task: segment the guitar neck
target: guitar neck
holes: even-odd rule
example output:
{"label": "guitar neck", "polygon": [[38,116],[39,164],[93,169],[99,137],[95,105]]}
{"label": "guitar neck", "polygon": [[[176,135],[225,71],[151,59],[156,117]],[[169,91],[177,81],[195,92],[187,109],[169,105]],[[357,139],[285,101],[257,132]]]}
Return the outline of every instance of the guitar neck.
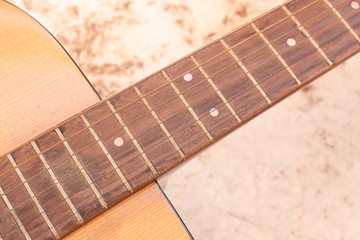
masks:
{"label": "guitar neck", "polygon": [[292,0],[278,7],[227,34],[132,86],[84,111],[0,158],[0,193],[3,200],[0,206],[0,217],[14,216],[20,224],[23,234],[56,237],[62,236],[109,207],[142,188],[159,176],[242,125],[284,98],[347,59],[360,50],[360,32],[359,3],[349,0]]}

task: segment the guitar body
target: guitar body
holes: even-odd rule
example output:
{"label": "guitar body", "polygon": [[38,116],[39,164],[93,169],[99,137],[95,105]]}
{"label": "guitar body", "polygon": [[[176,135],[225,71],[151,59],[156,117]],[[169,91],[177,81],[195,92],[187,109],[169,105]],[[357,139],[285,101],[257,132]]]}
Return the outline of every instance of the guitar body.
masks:
{"label": "guitar body", "polygon": [[[99,98],[80,70],[55,39],[37,22],[23,11],[4,1],[0,1],[0,80],[2,92],[0,96],[1,105],[0,112],[0,155],[6,154],[20,145],[77,113],[89,107],[99,101]],[[70,239],[188,239],[189,236],[165,197],[155,183],[154,183],[110,210],[68,237]],[[0,229],[0,239],[12,239],[4,229]]]}
{"label": "guitar body", "polygon": [[165,239],[184,240],[190,238],[183,226],[180,222],[173,210],[156,184],[150,185],[133,196],[124,201],[72,234],[65,239],[70,240],[107,240],[130,239]]}

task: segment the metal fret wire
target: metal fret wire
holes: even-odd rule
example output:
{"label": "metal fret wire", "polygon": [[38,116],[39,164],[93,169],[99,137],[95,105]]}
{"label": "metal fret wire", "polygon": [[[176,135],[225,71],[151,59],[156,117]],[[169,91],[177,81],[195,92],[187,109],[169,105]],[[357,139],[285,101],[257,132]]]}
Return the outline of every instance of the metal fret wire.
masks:
{"label": "metal fret wire", "polygon": [[[332,9],[330,9],[326,11],[312,19],[308,20],[310,21],[316,18],[329,11],[332,11]],[[288,18],[285,18],[280,21],[263,30],[264,31],[273,26],[286,19]],[[18,207],[26,203],[27,202],[32,200],[33,199],[29,199],[15,207],[14,208]],[[225,51],[222,53],[207,61],[210,61],[223,54],[224,53],[228,52],[229,51]],[[306,8],[315,3],[315,2],[313,3],[303,8],[296,12],[299,12]],[[283,36],[279,37],[280,38],[292,31],[293,31],[299,28],[296,28],[284,34]],[[95,124],[99,122],[114,114],[110,114],[110,115],[95,123],[93,124]],[[222,119],[233,118],[232,114],[227,117]],[[175,79],[171,80],[173,81],[183,76],[183,74]],[[9,192],[21,185],[19,185],[8,191]],[[49,189],[45,189],[45,190],[38,194],[38,195],[48,190]],[[97,161],[96,159],[95,161],[88,165],[86,166],[89,166]],[[241,44],[245,42],[250,39],[250,38],[240,43]],[[193,69],[188,71],[189,72],[190,72],[195,69],[197,69],[197,67]],[[184,159],[186,159],[191,156],[185,156]],[[233,128],[235,128],[243,124],[238,124],[238,125]],[[68,139],[74,136],[78,133],[77,133],[68,138]],[[84,129],[79,132],[79,133],[83,131],[87,129],[87,128]],[[61,182],[67,179],[67,178],[61,180],[60,182]],[[239,29],[238,27],[237,29],[236,29],[229,34]],[[324,28],[323,28],[320,30],[328,30]],[[90,146],[98,143],[94,143],[88,146]],[[2,176],[8,173],[8,172],[5,173],[1,175]],[[192,144],[192,143],[189,144],[185,146],[188,146]],[[339,4],[339,5],[345,1],[347,0],[345,0]],[[330,25],[326,27],[331,27],[332,25]],[[124,108],[131,104],[131,103],[124,107]],[[168,140],[167,139],[167,138],[163,140],[164,141]],[[45,151],[52,149],[50,148],[46,150]],[[306,40],[308,38],[306,38],[302,40]],[[275,39],[273,42],[279,39]],[[253,52],[253,53],[259,50],[259,49]],[[206,81],[208,79],[206,79],[202,81]],[[108,99],[104,99],[107,100],[112,99],[110,98]],[[214,75],[218,74],[219,73],[215,73]],[[222,104],[221,106],[225,105],[226,104]],[[92,106],[91,108],[95,107],[96,106]],[[197,122],[195,121],[194,121],[190,123]],[[316,1],[317,2],[322,0],[320,0]],[[333,25],[334,25],[338,23],[338,22],[334,24]],[[263,46],[266,47],[267,47],[267,45]],[[208,133],[205,133],[204,136]],[[345,17],[346,15],[342,16]],[[253,35],[251,38],[254,37]],[[234,48],[235,46],[231,47]],[[222,71],[225,70],[224,68]],[[167,85],[166,83],[164,86]],[[158,89],[161,88],[160,86]],[[153,90],[156,91],[157,89]],[[34,158],[33,156],[31,159]],[[33,178],[36,177],[35,175]],[[141,82],[136,83],[137,84]],[[147,94],[148,95],[152,93]],[[229,100],[230,101],[234,99]],[[96,107],[98,105],[97,103]],[[182,130],[181,128],[180,132]],[[175,132],[174,136],[176,134]],[[86,148],[85,146],[84,150]],[[70,178],[72,176],[71,174]],[[236,64],[238,63],[233,63]],[[185,72],[184,75],[186,74]],[[78,172],[74,173],[75,174]],[[108,173],[109,174],[112,172]],[[293,14],[295,14],[294,12]],[[347,32],[349,32],[348,30]],[[318,31],[317,33],[319,33]],[[255,36],[257,36],[256,34]],[[230,48],[229,50],[231,50]],[[286,52],[285,50],[284,52]],[[179,61],[181,61],[180,59]],[[231,64],[230,66],[232,66]],[[137,101],[139,101],[138,99]],[[99,104],[101,104],[100,102]],[[60,142],[59,144],[61,144]],[[168,156],[170,156],[169,154]],[[2,217],[1,215],[0,217]],[[76,156],[76,153],[75,154]]]}
{"label": "metal fret wire", "polygon": [[[24,226],[22,222],[18,216],[17,215],[12,205],[8,199],[6,195],[4,195],[4,192],[1,186],[0,187],[0,194],[2,194],[2,198],[5,204],[8,208],[10,211],[10,213],[13,217],[16,223],[27,240],[31,240],[31,238]],[[2,240],[1,236],[0,235],[0,240]]]}
{"label": "metal fret wire", "polygon": [[[42,163],[48,172],[51,178],[54,182],[58,189],[70,208],[73,212],[79,223],[83,223],[83,221],[82,217],[72,202],[68,197],[67,194],[62,186],[59,182],[56,176],[53,171],[50,167],[47,161],[43,155],[41,153],[40,155],[40,159]],[[36,152],[39,153],[40,151],[36,143],[35,142],[31,142],[32,145]]]}
{"label": "metal fret wire", "polygon": [[[41,193],[40,193],[37,195],[35,195],[32,189],[28,183],[26,181],[25,177],[24,177],[22,172],[18,167],[16,163],[11,154],[7,154],[8,160],[9,160],[15,169],[18,176],[22,182],[26,189],[28,193],[31,197],[31,199],[34,203],[35,206],[38,210],[43,219],[48,226],[53,235],[57,238],[60,238],[60,236],[57,230],[54,226],[52,222],[47,215],[47,214],[43,208],[41,203],[40,202],[37,198]],[[56,185],[54,185],[49,188],[51,188]]]}

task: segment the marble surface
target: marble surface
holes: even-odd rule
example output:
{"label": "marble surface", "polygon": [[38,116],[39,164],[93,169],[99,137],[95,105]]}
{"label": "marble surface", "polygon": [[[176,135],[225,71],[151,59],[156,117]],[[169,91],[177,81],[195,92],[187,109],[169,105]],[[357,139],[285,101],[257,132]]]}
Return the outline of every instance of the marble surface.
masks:
{"label": "marble surface", "polygon": [[[160,180],[166,192],[192,233],[195,239],[318,240],[322,239],[337,240],[356,240],[360,235],[360,124],[360,93],[359,70],[360,56],[358,55],[257,118]],[[102,0],[64,0],[60,1],[14,0],[12,2],[25,9],[47,27],[59,40],[73,57],[101,95],[105,97],[139,80],[226,32],[280,3],[280,0],[213,0],[209,1],[191,0],[128,0],[124,1]]]}

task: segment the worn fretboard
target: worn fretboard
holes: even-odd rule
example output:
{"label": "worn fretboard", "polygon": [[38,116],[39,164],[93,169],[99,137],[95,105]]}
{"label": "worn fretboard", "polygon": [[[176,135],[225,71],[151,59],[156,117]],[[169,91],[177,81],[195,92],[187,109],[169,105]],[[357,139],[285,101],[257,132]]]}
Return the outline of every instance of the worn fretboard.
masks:
{"label": "worn fretboard", "polygon": [[111,205],[116,203],[143,187],[157,177],[243,124],[285,97],[345,60],[360,50],[360,1],[345,0],[292,0],[246,24],[110,98],[77,115],[4,156],[0,157],[0,239],[51,239],[63,236]]}

